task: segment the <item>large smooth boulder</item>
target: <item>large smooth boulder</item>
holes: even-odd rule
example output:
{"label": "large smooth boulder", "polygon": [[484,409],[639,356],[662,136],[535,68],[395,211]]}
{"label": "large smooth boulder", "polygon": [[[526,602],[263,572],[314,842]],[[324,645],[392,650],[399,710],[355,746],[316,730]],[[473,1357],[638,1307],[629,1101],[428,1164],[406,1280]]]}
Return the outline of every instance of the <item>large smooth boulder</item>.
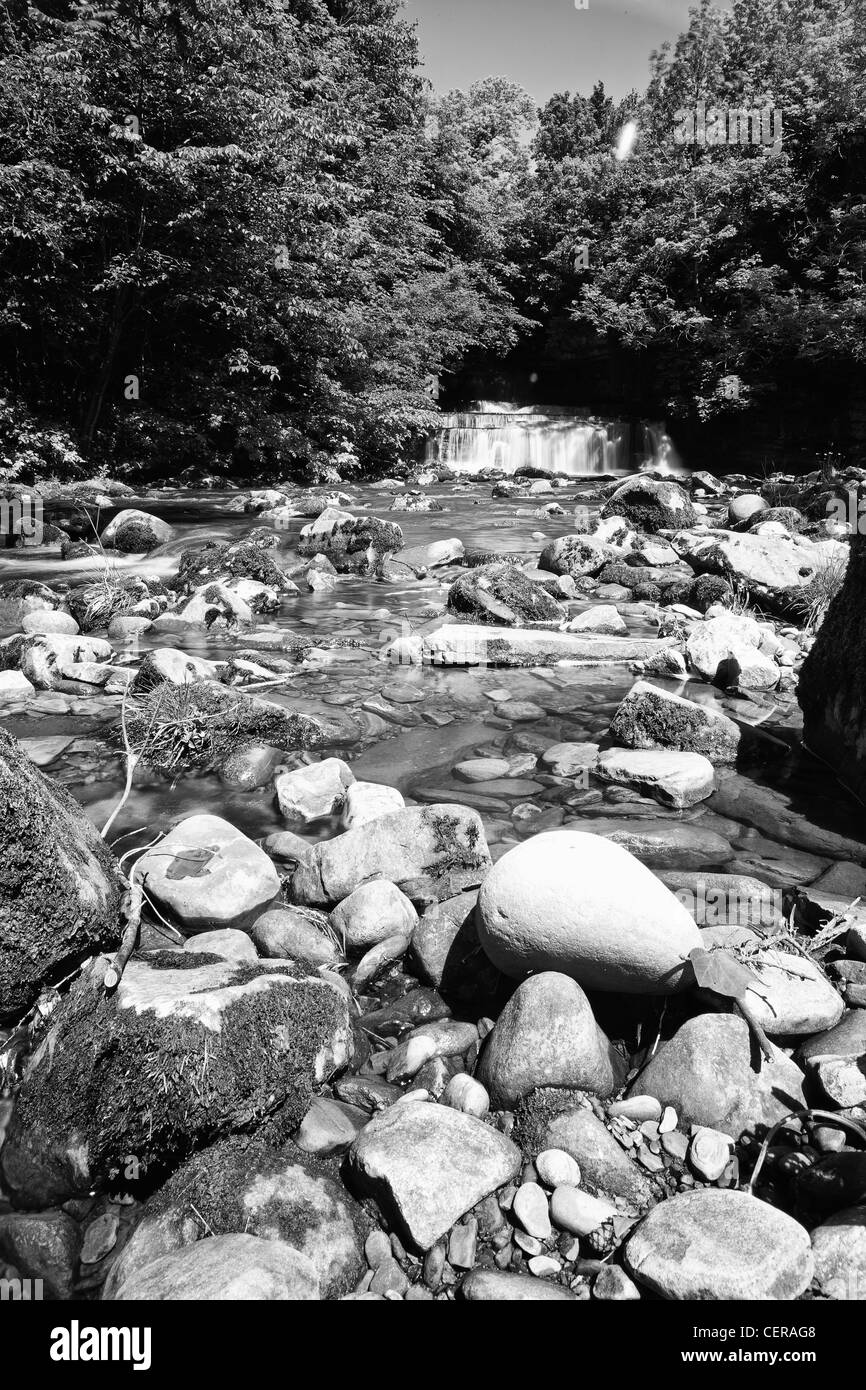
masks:
{"label": "large smooth boulder", "polygon": [[263,850],[240,831],[220,817],[204,814],[187,818],[174,828],[138,861],[137,873],[159,906],[170,913],[187,932],[195,932],[223,928],[248,929],[280,893],[280,880],[273,863]]}
{"label": "large smooth boulder", "polygon": [[866,799],[866,625],[862,619],[866,609],[866,534],[852,536],[850,561],[843,586],[831,604],[800,674],[798,696],[804,718],[804,739],[806,746],[829,763],[845,786],[849,787],[861,800]]}
{"label": "large smooth boulder", "polygon": [[285,1242],[261,1239],[251,1234],[220,1234],[164,1256],[132,1275],[114,1294],[115,1301],[319,1301],[320,1284],[311,1261]]}
{"label": "large smooth boulder", "polygon": [[171,525],[160,518],[136,509],[123,509],[116,514],[104,529],[100,537],[102,545],[108,548],[114,548],[122,552],[134,554],[146,553],[173,538],[174,531]]}
{"label": "large smooth boulder", "polygon": [[486,877],[480,891],[478,907],[479,938],[488,957],[503,973],[519,980],[532,972],[551,970],[569,975],[584,987],[638,993],[670,993],[689,981],[688,953],[701,944],[699,930],[685,909],[648,869],[619,845],[596,835],[578,831],[552,831],[535,836],[505,854]]}
{"label": "large smooth boulder", "polygon": [[562,615],[561,607],[546,590],[515,565],[507,562],[495,562],[469,570],[455,580],[448,592],[447,607],[453,613],[488,623],[516,626],[526,623],[558,621]]}
{"label": "large smooth boulder", "polygon": [[631,787],[673,809],[684,809],[708,798],[716,787],[712,763],[702,754],[661,749],[611,749],[601,754],[593,771],[600,780],[618,785]]}
{"label": "large smooth boulder", "polygon": [[697,517],[689,498],[678,484],[669,480],[656,481],[649,478],[638,477],[627,480],[615,490],[604,506],[601,514],[603,518],[614,516],[623,518],[642,531],[652,533],[662,530],[677,530],[693,525]]}
{"label": "large smooth boulder", "polygon": [[810,1284],[814,1266],[807,1230],[786,1213],[742,1191],[709,1188],[679,1195],[655,1206],[630,1238],[625,1248],[625,1266],[636,1280],[669,1300],[741,1300],[774,1301],[798,1299]]}
{"label": "large smooth boulder", "polygon": [[267,1240],[287,1242],[313,1263],[324,1297],[338,1297],[350,1290],[364,1270],[363,1242],[367,1227],[356,1204],[335,1176],[295,1147],[275,1148],[259,1140],[241,1136],[220,1141],[188,1159],[145,1204],[140,1220],[109,1275],[103,1296],[110,1299],[123,1284],[166,1255],[203,1240],[209,1230],[223,1234],[245,1233]]}
{"label": "large smooth boulder", "polygon": [[105,684],[111,674],[110,661],[114,651],[108,641],[88,636],[50,633],[28,635],[21,641],[18,656],[18,663],[23,674],[37,689],[50,690],[62,688],[66,682],[73,681],[97,687]]}
{"label": "large smooth boulder", "polygon": [[686,558],[697,572],[720,575],[746,591],[762,608],[794,616],[802,616],[803,597],[816,575],[830,565],[844,564],[848,546],[835,540],[811,541],[803,537],[771,537],[720,530],[709,533],[683,531],[672,541],[677,553]]}
{"label": "large smooth boulder", "polygon": [[385,1110],[366,1126],[353,1145],[349,1159],[352,1176],[360,1191],[373,1197],[401,1234],[420,1250],[432,1247],[462,1216],[486,1196],[508,1183],[521,1168],[521,1152],[515,1143],[485,1123],[445,1105],[407,1100]]}
{"label": "large smooth boulder", "polygon": [[72,796],[37,769],[16,739],[0,729],[0,807],[2,811],[0,866],[0,1022],[20,1016],[32,1005],[44,983],[61,977],[77,960],[118,943],[120,932],[120,902],[124,884],[116,860]]}
{"label": "large smooth boulder", "polygon": [[567,975],[544,971],[524,981],[509,1000],[484,1044],[477,1074],[496,1108],[510,1109],[524,1096],[540,1086],[559,1086],[583,1089],[604,1098],[612,1094],[624,1080],[626,1065],[596,1023],[591,1006],[579,984]]}
{"label": "large smooth boulder", "polygon": [[418,915],[409,899],[390,881],[383,879],[360,885],[330,913],[331,928],[344,943],[347,952],[362,952],[394,936],[411,937],[418,923]]}
{"label": "large smooth boulder", "polygon": [[701,1014],[685,1022],[671,1039],[661,1047],[633,1084],[633,1093],[657,1097],[661,1104],[673,1106],[683,1127],[692,1124],[722,1131],[737,1141],[744,1132],[764,1131],[794,1110],[805,1107],[802,1070],[780,1049],[771,1044],[773,1060],[762,1059],[745,1021],[736,1014]]}
{"label": "large smooth boulder", "polygon": [[341,825],[343,829],[349,830],[365,824],[382,816],[403,808],[405,804],[403,796],[399,789],[382,784],[355,780],[346,789],[341,818]]}
{"label": "large smooth boulder", "polygon": [[737,615],[727,614],[707,619],[693,628],[687,640],[686,651],[691,668],[707,681],[725,687],[737,686],[749,690],[766,690],[774,688],[778,683],[780,672],[774,660],[759,649],[762,635],[758,625],[750,619]]}
{"label": "large smooth boulder", "polygon": [[603,546],[583,535],[575,534],[558,538],[545,547],[539,559],[539,568],[557,575],[568,575],[572,577],[594,576],[602,569],[608,558],[608,552]]}
{"label": "large smooth boulder", "polygon": [[281,814],[288,820],[303,823],[334,814],[342,809],[347,790],[355,780],[350,767],[339,758],[330,758],[280,774],[275,780],[275,790]]}
{"label": "large smooth boulder", "polygon": [[720,712],[662,689],[640,679],[632,687],[620,704],[611,722],[608,734],[619,743],[633,749],[670,749],[701,754],[714,764],[735,762],[740,742],[740,730],[735,722]]}
{"label": "large smooth boulder", "polygon": [[117,989],[108,995],[102,987],[107,961],[100,956],[54,1011],[49,1028],[29,1060],[0,1159],[5,1182],[20,1206],[42,1207],[101,1187],[130,1154],[152,1181],[197,1148],[281,1106],[287,1125],[301,1123],[315,1087],[346,1065],[353,1052],[347,998],[335,984],[318,977],[304,977],[289,966],[273,969],[184,952],[162,952],[129,961]]}
{"label": "large smooth boulder", "polygon": [[491,864],[481,819],[475,811],[460,805],[438,805],[408,808],[388,814],[315,845],[308,860],[298,865],[291,881],[293,901],[313,906],[330,906],[341,902],[357,887],[373,878],[385,878],[396,884],[411,900],[444,900],[481,881]]}

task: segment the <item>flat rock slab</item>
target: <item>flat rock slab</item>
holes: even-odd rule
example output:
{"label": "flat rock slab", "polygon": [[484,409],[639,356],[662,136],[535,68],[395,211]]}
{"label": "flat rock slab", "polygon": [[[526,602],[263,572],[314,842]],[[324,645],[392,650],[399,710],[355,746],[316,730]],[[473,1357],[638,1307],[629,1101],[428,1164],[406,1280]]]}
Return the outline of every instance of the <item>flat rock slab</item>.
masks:
{"label": "flat rock slab", "polygon": [[677,809],[683,809],[704,800],[713,793],[715,782],[712,763],[700,753],[662,750],[611,749],[601,754],[594,769],[595,775],[602,780],[635,788],[657,800],[662,804]]}
{"label": "flat rock slab", "polygon": [[635,637],[593,637],[565,632],[524,629],[505,630],[500,627],[466,624],[450,624],[424,636],[420,656],[424,662],[449,666],[550,666],[562,661],[607,664],[649,659],[667,646],[675,645],[673,640]]}
{"label": "flat rock slab", "polygon": [[359,1187],[372,1196],[418,1250],[427,1250],[479,1201],[511,1180],[521,1168],[522,1156],[516,1144],[488,1125],[449,1107],[421,1101],[407,1101],[396,1104],[370,1122],[355,1141],[350,1156],[351,1169]]}
{"label": "flat rock slab", "polygon": [[860,864],[866,862],[866,846],[864,842],[819,825],[792,805],[792,799],[784,791],[762,785],[735,775],[721,775],[712,808],[718,813],[756,828],[776,841],[816,855],[826,855]]}
{"label": "flat rock slab", "polygon": [[676,1196],[654,1207],[625,1245],[626,1268],[637,1281],[665,1298],[679,1300],[795,1300],[808,1288],[814,1270],[808,1231],[790,1216],[748,1194],[730,1189],[705,1189]]}

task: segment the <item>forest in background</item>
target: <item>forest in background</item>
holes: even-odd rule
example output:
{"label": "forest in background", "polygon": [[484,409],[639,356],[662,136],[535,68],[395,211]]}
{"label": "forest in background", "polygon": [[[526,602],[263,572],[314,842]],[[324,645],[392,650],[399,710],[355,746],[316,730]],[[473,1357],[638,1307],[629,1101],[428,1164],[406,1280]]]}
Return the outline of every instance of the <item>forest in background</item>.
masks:
{"label": "forest in background", "polygon": [[[410,461],[438,418],[430,382],[440,380],[443,404],[510,389],[524,395],[533,376],[538,399],[659,418],[694,452],[693,463],[741,467],[745,445],[791,467],[830,457],[866,460],[866,0],[737,0],[729,13],[700,4],[685,35],[651,59],[648,89],[615,103],[599,83],[589,95],[558,93],[540,110],[512,80],[493,76],[467,91],[436,95],[425,80],[415,34],[396,0],[119,0],[96,4],[2,0],[0,21],[0,481],[109,472],[115,477],[172,480],[203,474],[321,479],[389,473]],[[678,112],[705,107],[769,109],[782,117],[778,145],[677,143]],[[623,159],[623,130],[631,124],[634,146]]]}

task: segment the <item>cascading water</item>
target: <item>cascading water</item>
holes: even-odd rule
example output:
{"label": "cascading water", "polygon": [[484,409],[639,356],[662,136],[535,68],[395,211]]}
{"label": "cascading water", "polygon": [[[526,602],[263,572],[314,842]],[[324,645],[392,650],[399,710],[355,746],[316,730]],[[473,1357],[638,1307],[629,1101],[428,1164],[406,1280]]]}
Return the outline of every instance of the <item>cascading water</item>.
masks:
{"label": "cascading water", "polygon": [[463,474],[477,474],[489,468],[511,474],[523,468],[575,477],[628,472],[631,460],[631,427],[628,423],[598,419],[562,408],[543,406],[522,407],[506,403],[479,401],[469,411],[443,415],[440,429],[427,443],[426,461],[428,465],[446,465]]}

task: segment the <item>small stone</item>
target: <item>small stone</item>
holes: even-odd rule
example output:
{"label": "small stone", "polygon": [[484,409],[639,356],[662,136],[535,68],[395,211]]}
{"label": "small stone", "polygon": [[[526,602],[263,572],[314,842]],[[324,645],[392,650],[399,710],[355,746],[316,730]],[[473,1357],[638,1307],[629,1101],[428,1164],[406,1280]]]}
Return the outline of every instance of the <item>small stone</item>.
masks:
{"label": "small stone", "polygon": [[526,1182],[521,1185],[515,1196],[512,1210],[515,1218],[529,1235],[543,1241],[549,1239],[551,1230],[547,1196],[542,1188],[535,1182]]}
{"label": "small stone", "polygon": [[670,1132],[676,1129],[678,1121],[678,1117],[675,1109],[671,1106],[666,1106],[658,1123],[658,1134],[664,1134]]}
{"label": "small stone", "polygon": [[579,1164],[565,1150],[550,1148],[539,1153],[535,1161],[536,1170],[541,1183],[552,1189],[563,1185],[579,1187],[581,1178]]}
{"label": "small stone", "polygon": [[655,1096],[635,1095],[613,1103],[609,1107],[608,1112],[611,1118],[620,1117],[639,1123],[649,1120],[659,1120],[663,1113],[661,1104]]}
{"label": "small stone", "polygon": [[86,1229],[80,1257],[82,1265],[96,1263],[111,1251],[116,1244],[119,1224],[118,1214],[112,1212],[105,1212],[88,1225]]}
{"label": "small stone", "polygon": [[728,1165],[731,1154],[731,1141],[728,1135],[709,1128],[700,1128],[693,1134],[688,1154],[689,1165],[696,1176],[708,1182],[714,1182],[721,1177]]}
{"label": "small stone", "polygon": [[490,1109],[490,1099],[485,1087],[479,1082],[465,1073],[458,1073],[450,1079],[441,1096],[441,1103],[481,1119]]}
{"label": "small stone", "polygon": [[557,1260],[549,1256],[539,1255],[529,1259],[528,1268],[534,1277],[543,1278],[557,1277],[561,1272],[561,1265]]}
{"label": "small stone", "polygon": [[617,1266],[605,1265],[596,1278],[592,1291],[595,1298],[604,1301],[638,1301],[641,1297],[640,1291],[637,1286],[629,1277],[624,1270]]}
{"label": "small stone", "polygon": [[543,1242],[535,1237],[517,1229],[514,1233],[513,1239],[516,1245],[529,1256],[534,1256],[540,1254],[544,1248]]}
{"label": "small stone", "polygon": [[609,1203],[599,1199],[574,1187],[563,1185],[554,1190],[550,1204],[550,1215],[555,1225],[572,1234],[580,1236],[589,1235],[615,1214],[615,1208]]}
{"label": "small stone", "polygon": [[390,1256],[379,1264],[375,1271],[370,1286],[370,1291],[377,1294],[386,1295],[390,1292],[396,1293],[401,1296],[405,1293],[409,1284],[407,1276],[393,1257]]}
{"label": "small stone", "polygon": [[662,1150],[677,1161],[685,1162],[689,1144],[687,1137],[678,1131],[674,1130],[664,1134],[661,1139]]}
{"label": "small stone", "polygon": [[365,1242],[364,1253],[371,1270],[377,1269],[382,1262],[392,1257],[391,1246],[387,1235],[382,1230],[373,1230]]}
{"label": "small stone", "polygon": [[478,1229],[478,1222],[476,1218],[471,1217],[453,1228],[449,1240],[448,1257],[452,1266],[463,1269],[471,1269],[475,1263]]}

